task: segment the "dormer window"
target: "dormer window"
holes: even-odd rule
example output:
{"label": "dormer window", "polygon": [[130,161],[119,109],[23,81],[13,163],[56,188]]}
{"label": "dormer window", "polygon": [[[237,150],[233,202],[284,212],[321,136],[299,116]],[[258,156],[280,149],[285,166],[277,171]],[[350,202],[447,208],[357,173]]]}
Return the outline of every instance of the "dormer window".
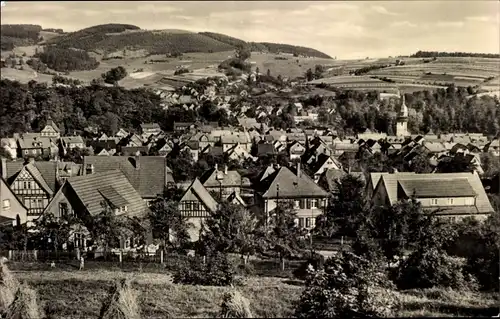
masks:
{"label": "dormer window", "polygon": [[431,205],[437,205],[438,204],[438,200],[436,199],[431,199]]}

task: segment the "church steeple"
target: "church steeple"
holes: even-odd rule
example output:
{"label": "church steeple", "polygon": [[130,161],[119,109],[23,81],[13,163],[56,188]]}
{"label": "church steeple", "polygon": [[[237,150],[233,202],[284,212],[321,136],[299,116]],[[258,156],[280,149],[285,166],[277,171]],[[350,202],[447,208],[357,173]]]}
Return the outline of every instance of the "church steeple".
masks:
{"label": "church steeple", "polygon": [[400,94],[401,98],[401,102],[398,113],[396,127],[396,135],[399,136],[406,136],[410,135],[407,128],[408,118],[408,107],[406,106],[404,94]]}
{"label": "church steeple", "polygon": [[408,109],[405,103],[405,96],[403,93],[401,96],[401,103],[398,115],[399,118],[407,118],[408,116]]}

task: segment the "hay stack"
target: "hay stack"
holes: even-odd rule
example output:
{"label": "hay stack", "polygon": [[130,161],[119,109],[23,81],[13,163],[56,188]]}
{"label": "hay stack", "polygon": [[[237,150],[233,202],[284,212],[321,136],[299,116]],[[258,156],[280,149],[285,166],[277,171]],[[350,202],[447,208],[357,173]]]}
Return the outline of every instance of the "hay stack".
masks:
{"label": "hay stack", "polygon": [[115,286],[110,293],[109,297],[103,303],[100,314],[99,319],[141,319],[140,310],[137,301],[137,296],[135,291],[131,289],[129,280],[123,280]]}
{"label": "hay stack", "polygon": [[16,292],[19,288],[20,284],[16,278],[12,274],[6,265],[2,261],[0,264],[0,313],[4,313],[12,302],[14,301],[14,297]]}
{"label": "hay stack", "polygon": [[14,301],[10,305],[7,310],[4,318],[9,319],[36,319],[45,318],[42,309],[38,305],[37,292],[24,284],[20,286],[15,295]]}
{"label": "hay stack", "polygon": [[243,297],[240,292],[236,290],[232,290],[232,291],[224,294],[220,312],[219,315],[220,318],[252,318],[253,315],[250,309],[250,304],[247,298]]}

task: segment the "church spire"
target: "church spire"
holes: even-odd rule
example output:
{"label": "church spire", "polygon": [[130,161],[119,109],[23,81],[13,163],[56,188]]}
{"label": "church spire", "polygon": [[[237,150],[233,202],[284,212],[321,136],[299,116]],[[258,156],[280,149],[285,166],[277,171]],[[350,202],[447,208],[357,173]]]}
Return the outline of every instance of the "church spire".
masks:
{"label": "church spire", "polygon": [[407,118],[408,116],[408,109],[405,102],[405,95],[403,94],[401,94],[401,103],[399,111],[399,117],[402,118]]}

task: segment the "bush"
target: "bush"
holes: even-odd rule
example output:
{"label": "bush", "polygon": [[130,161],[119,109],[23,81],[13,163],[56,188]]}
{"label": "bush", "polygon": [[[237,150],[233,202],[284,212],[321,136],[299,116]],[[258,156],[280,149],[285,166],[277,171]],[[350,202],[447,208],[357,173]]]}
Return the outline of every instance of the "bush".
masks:
{"label": "bush", "polygon": [[324,265],[325,259],[322,255],[316,253],[311,257],[309,258],[298,267],[293,273],[294,276],[299,279],[304,280],[307,278],[308,274],[308,270],[311,267],[315,270],[321,269]]}
{"label": "bush", "polygon": [[399,265],[397,284],[400,289],[405,289],[443,287],[447,287],[460,290],[477,290],[477,282],[472,276],[464,274],[463,263],[457,258],[451,257],[443,250],[432,248],[424,251],[418,250],[413,253],[404,261]]}
{"label": "bush", "polygon": [[206,266],[197,260],[192,260],[186,268],[183,268],[176,272],[173,277],[173,282],[176,283],[192,285],[215,286],[227,286],[233,284],[234,280],[234,270],[232,265],[225,254],[217,253],[216,254],[207,259]]}
{"label": "bush", "polygon": [[181,69],[177,69],[174,73],[174,75],[178,75],[187,73],[191,72],[186,68],[179,68]]}
{"label": "bush", "polygon": [[250,305],[248,299],[241,295],[239,291],[235,290],[224,294],[221,306],[221,309],[218,316],[220,318],[252,318],[253,315],[250,309]]}
{"label": "bush", "polygon": [[390,294],[391,286],[383,269],[382,265],[359,257],[349,252],[342,251],[337,257],[327,259],[323,269],[315,271],[310,269],[306,284],[306,288],[302,295],[295,313],[298,318],[324,318],[364,316],[391,316],[396,305]]}

